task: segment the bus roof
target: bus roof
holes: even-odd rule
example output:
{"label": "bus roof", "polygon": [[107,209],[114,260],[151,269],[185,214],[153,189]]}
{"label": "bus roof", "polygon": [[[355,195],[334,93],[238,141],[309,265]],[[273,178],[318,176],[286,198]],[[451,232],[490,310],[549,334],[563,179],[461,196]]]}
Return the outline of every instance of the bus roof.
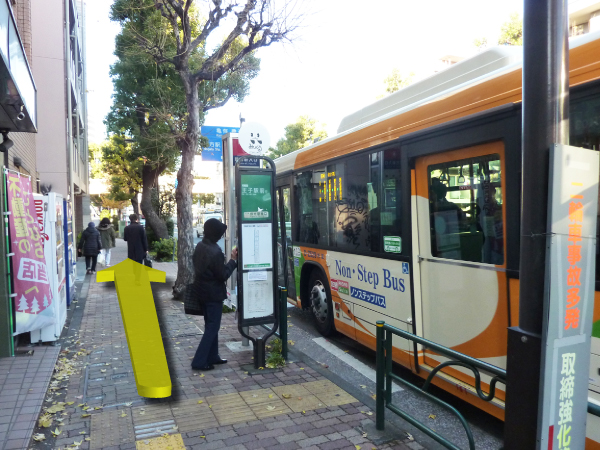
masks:
{"label": "bus roof", "polygon": [[[439,73],[413,84],[342,119],[336,135],[279,158],[275,162],[279,173],[313,164],[389,141],[409,133],[505,104],[521,101],[522,47],[495,47],[458,63]],[[600,77],[600,31],[570,38],[570,86]]]}

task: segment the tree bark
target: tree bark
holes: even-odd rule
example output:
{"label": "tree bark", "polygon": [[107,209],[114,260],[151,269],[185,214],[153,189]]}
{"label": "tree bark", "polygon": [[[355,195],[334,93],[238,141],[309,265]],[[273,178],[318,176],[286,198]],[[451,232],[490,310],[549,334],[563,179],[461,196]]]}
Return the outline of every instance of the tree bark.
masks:
{"label": "tree bark", "polygon": [[193,240],[193,218],[192,209],[193,167],[199,136],[199,111],[200,105],[198,97],[198,85],[191,77],[187,67],[187,73],[180,71],[186,94],[186,100],[188,116],[185,138],[180,141],[180,145],[182,157],[180,168],[177,173],[178,185],[176,191],[178,238],[177,254],[178,258],[178,269],[177,278],[173,287],[173,294],[175,298],[181,298],[186,285],[193,281],[193,265],[192,258],[194,249]]}
{"label": "tree bark", "polygon": [[133,209],[134,213],[139,215],[139,207],[138,196],[137,198],[138,193],[134,193],[136,194],[131,198],[131,202]]}
{"label": "tree bark", "polygon": [[146,226],[150,226],[155,236],[161,239],[168,239],[169,237],[166,223],[161,219],[153,208],[151,200],[151,193],[157,179],[157,175],[161,173],[163,169],[160,165],[152,167],[150,164],[144,164],[142,171],[142,197],[140,206],[146,222]]}

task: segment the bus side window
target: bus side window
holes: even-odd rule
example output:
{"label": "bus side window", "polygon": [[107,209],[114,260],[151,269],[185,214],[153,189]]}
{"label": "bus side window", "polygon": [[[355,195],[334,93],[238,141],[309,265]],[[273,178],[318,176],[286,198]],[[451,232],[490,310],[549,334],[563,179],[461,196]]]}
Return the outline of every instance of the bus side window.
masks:
{"label": "bus side window", "polygon": [[388,149],[383,152],[383,167],[381,208],[380,221],[381,229],[380,233],[383,241],[380,245],[384,245],[380,249],[381,251],[397,253],[401,253],[401,225],[402,203],[401,205],[400,153],[400,149]]}
{"label": "bus side window", "polygon": [[432,256],[443,258],[500,265],[504,263],[504,238],[502,205],[503,197],[501,182],[501,164],[499,155],[495,154],[428,166],[429,184],[431,243]]}

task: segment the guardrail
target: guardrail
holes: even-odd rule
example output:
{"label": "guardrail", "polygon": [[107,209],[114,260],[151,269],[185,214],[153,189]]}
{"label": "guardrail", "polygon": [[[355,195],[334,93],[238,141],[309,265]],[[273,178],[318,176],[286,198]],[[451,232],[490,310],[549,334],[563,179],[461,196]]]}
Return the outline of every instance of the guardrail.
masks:
{"label": "guardrail", "polygon": [[[474,439],[468,424],[462,415],[455,408],[430,394],[427,391],[432,379],[442,369],[449,366],[461,366],[469,369],[474,373],[475,381],[475,388],[478,396],[485,401],[491,401],[495,396],[495,387],[498,382],[505,384],[506,374],[505,370],[453,350],[387,324],[383,321],[377,321],[376,344],[377,348],[376,397],[376,427],[379,431],[385,428],[385,408],[389,409],[449,449],[460,450],[460,448],[397,406],[392,404],[392,379],[406,387],[423,395],[435,403],[446,408],[456,415],[465,429],[471,450],[475,449]],[[394,335],[410,340],[426,347],[442,355],[452,359],[439,365],[432,370],[421,389],[392,373],[392,339]],[[484,371],[494,376],[489,384],[490,388],[487,396],[481,389],[481,378],[479,370]]]}

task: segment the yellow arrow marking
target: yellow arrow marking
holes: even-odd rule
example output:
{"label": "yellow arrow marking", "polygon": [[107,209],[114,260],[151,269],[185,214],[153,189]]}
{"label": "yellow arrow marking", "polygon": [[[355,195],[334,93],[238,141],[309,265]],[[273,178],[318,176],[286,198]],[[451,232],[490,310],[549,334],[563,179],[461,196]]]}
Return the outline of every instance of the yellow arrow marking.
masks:
{"label": "yellow arrow marking", "polygon": [[124,261],[97,273],[97,282],[105,282],[114,281],[120,306],[138,392],[140,396],[150,398],[157,398],[170,397],[172,386],[170,377],[153,297],[150,282],[166,282],[165,272],[149,268],[130,259]]}

